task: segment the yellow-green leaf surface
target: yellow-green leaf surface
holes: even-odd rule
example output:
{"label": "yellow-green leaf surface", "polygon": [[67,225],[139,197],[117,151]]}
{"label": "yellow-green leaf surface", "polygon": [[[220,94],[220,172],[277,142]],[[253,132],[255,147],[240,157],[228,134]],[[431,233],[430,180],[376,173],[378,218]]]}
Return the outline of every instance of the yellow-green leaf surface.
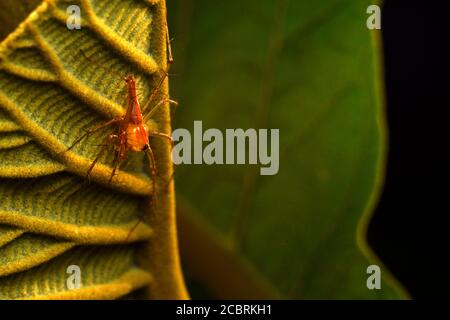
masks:
{"label": "yellow-green leaf surface", "polygon": [[[93,169],[89,184],[85,177],[88,168],[100,150],[106,136],[111,130],[97,132],[68,151],[68,147],[88,129],[113,117],[124,115],[127,98],[125,83],[117,74],[133,74],[137,80],[139,97],[142,106],[166,69],[166,10],[164,0],[81,0],[75,1],[50,0],[16,5],[31,14],[17,14],[9,17],[7,25],[16,29],[0,44],[0,298],[8,299],[87,298],[120,298],[144,287],[146,298],[187,298],[179,265],[175,226],[173,184],[166,188],[166,183],[171,175],[170,146],[166,141],[151,141],[158,168],[156,198],[150,207],[150,197],[153,192],[148,163],[143,153],[131,154],[117,175],[108,183],[112,168],[113,152],[106,152]],[[168,108],[162,108],[148,124],[152,129],[170,133],[170,116]],[[65,283],[68,277],[66,270],[69,265],[78,265],[81,270],[82,288],[69,290]],[[69,5],[77,5],[81,12],[81,29],[69,30],[66,25]],[[166,81],[158,93],[158,100],[168,94],[168,85]],[[18,10],[14,4],[1,3],[1,11]],[[93,59],[85,59],[80,49]],[[93,60],[106,67],[101,69]]]}
{"label": "yellow-green leaf surface", "polygon": [[[280,128],[280,170],[275,176],[260,176],[258,166],[219,165],[205,166],[181,166],[177,171],[177,195],[184,200],[178,203],[181,252],[190,277],[213,297],[232,298],[316,298],[320,299],[347,298],[374,299],[399,298],[404,296],[386,268],[372,254],[365,242],[365,229],[383,179],[385,140],[378,34],[366,28],[368,1],[248,0],[237,3],[233,1],[177,0],[170,3],[170,25],[179,40],[174,43],[177,79],[172,93],[188,107],[179,110],[176,126],[192,130],[194,119],[203,121],[203,130],[210,128]],[[366,285],[367,267],[377,263],[382,269],[382,290],[369,290]]]}
{"label": "yellow-green leaf surface", "polygon": [[0,149],[5,149],[17,147],[21,146],[31,141],[31,138],[25,134],[19,131],[20,132],[3,133],[0,137]]}
{"label": "yellow-green leaf surface", "polygon": [[[15,123],[1,108],[0,111],[0,133],[6,133],[11,132],[18,131],[20,130],[20,126]],[[5,146],[7,145],[5,144],[4,144]]]}
{"label": "yellow-green leaf surface", "polygon": [[[88,298],[99,299],[111,299],[123,296],[150,283],[152,279],[149,273],[133,266],[133,250],[127,247],[114,247],[81,247],[67,252],[54,259],[50,263],[42,264],[32,269],[6,277],[0,278],[0,299],[84,299]],[[77,266],[81,269],[82,280],[80,289],[67,290],[67,266]]]}
{"label": "yellow-green leaf surface", "polygon": [[18,228],[10,227],[11,226],[0,225],[0,246],[2,246],[13,240],[18,237],[22,234],[24,233],[24,231]]}
{"label": "yellow-green leaf surface", "polygon": [[48,260],[48,259],[56,256],[71,248],[74,244],[67,241],[61,241],[51,238],[43,236],[30,234],[25,234],[0,248],[0,277],[20,271],[25,270],[40,264]]}

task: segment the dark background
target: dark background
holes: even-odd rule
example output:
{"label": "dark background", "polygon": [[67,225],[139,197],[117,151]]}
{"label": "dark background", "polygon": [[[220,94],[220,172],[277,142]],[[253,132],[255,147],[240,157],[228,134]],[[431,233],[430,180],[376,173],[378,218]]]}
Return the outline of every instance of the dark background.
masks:
{"label": "dark background", "polygon": [[444,1],[427,1],[422,2],[391,0],[386,0],[382,13],[382,30],[384,42],[388,123],[390,131],[390,143],[386,183],[379,205],[370,226],[368,236],[370,245],[395,275],[406,287],[414,298],[439,298],[448,297],[448,237],[449,195],[448,191],[449,175],[449,136],[450,118],[447,113],[450,89],[450,71],[449,64],[450,54],[447,43],[450,39],[450,12]]}

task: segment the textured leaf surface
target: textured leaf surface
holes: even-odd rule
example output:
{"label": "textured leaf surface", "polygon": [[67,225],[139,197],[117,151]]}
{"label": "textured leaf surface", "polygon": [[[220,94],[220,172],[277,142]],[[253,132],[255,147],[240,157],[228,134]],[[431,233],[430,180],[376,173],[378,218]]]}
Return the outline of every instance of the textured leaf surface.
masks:
{"label": "textured leaf surface", "polygon": [[[102,299],[111,299],[125,295],[135,289],[141,288],[150,282],[151,278],[147,272],[133,267],[133,251],[124,247],[110,247],[106,248],[82,247],[73,250],[61,255],[47,263],[27,271],[4,278],[0,278],[0,298],[5,299],[87,299],[91,298]],[[75,265],[79,267],[82,273],[82,287],[78,289],[67,290],[66,280],[67,276],[67,266]]]}
{"label": "textured leaf surface", "polygon": [[20,126],[18,125],[13,121],[11,119],[1,108],[0,110],[0,132],[3,133],[18,131],[20,130]]}
{"label": "textured leaf surface", "polygon": [[[368,1],[241,1],[238,11],[233,1],[180,0],[171,2],[172,28],[180,41],[175,43],[177,81],[173,93],[187,106],[177,114],[177,127],[192,129],[192,119],[203,120],[203,128],[280,128],[280,170],[276,176],[259,176],[258,168],[246,166],[181,166],[177,172],[178,195],[182,194],[184,199],[179,205],[182,254],[192,277],[201,283],[215,297],[233,298],[240,297],[335,298],[400,298],[387,282],[382,282],[382,290],[368,290],[366,268],[377,261],[365,244],[364,231],[370,210],[377,197],[383,173],[385,144],[379,76],[379,54],[377,44],[366,27]],[[389,279],[389,271],[382,267],[383,280]]]}
{"label": "textured leaf surface", "polygon": [[19,131],[20,132],[16,132],[4,133],[0,136],[0,149],[5,149],[18,147],[23,145],[27,143],[31,140],[31,138],[25,134]]}
{"label": "textured leaf surface", "polygon": [[71,248],[74,244],[66,241],[62,241],[39,235],[25,234],[4,246],[0,247],[0,276],[3,276],[20,271],[25,270],[44,262],[58,255]]}
{"label": "textured leaf surface", "polygon": [[4,245],[18,237],[22,234],[24,233],[24,231],[20,229],[8,226],[2,225],[0,225],[0,247]]}
{"label": "textured leaf surface", "polygon": [[[44,233],[73,240],[78,242],[101,243],[122,242],[127,236],[130,229],[138,222],[139,214],[143,209],[141,203],[132,196],[101,188],[94,185],[85,185],[83,179],[64,173],[32,179],[26,179],[4,180],[0,187],[0,193],[3,201],[0,205],[0,222],[7,223],[30,231]],[[140,223],[131,236],[135,239],[147,239],[151,234],[151,227]]]}
{"label": "textured leaf surface", "polygon": [[[1,161],[0,173],[2,177],[9,177],[26,178],[39,176],[45,174],[50,174],[63,171],[65,167],[61,164],[54,161],[48,153],[47,153],[34,142],[31,142],[24,145],[11,149],[4,149],[0,150],[0,163]],[[8,143],[11,143],[10,139]]]}
{"label": "textured leaf surface", "polygon": [[[137,0],[81,0],[77,1],[51,0],[43,2],[0,44],[0,299],[76,298],[83,299],[119,298],[145,286],[145,297],[187,298],[179,268],[174,222],[173,187],[161,191],[157,180],[157,200],[153,207],[149,207],[149,197],[153,192],[148,163],[140,152],[130,155],[117,176],[108,184],[112,168],[113,152],[106,152],[92,171],[90,185],[85,180],[86,172],[104,142],[109,130],[98,132],[68,151],[68,147],[88,129],[113,117],[123,115],[127,97],[124,82],[117,74],[132,74],[137,78],[139,98],[143,106],[166,66],[165,2]],[[152,146],[157,160],[159,179],[166,181],[171,174],[170,145],[156,141]],[[170,132],[170,117],[167,109],[162,109],[147,125],[160,132]],[[78,5],[81,9],[81,30],[69,30],[66,26],[68,5]],[[79,265],[82,275],[82,288],[68,290],[66,268],[71,265]],[[107,68],[101,68],[82,56],[80,49]],[[26,13],[10,16],[17,26]],[[166,82],[156,98],[167,95],[168,89]],[[14,11],[14,6],[0,8]],[[29,2],[28,11],[35,5]],[[138,223],[143,219],[148,223]]]}

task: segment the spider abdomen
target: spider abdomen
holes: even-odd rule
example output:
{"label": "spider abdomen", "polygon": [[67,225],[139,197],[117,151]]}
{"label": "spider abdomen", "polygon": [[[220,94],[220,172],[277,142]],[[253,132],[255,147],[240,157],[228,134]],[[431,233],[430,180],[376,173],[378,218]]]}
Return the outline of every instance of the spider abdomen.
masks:
{"label": "spider abdomen", "polygon": [[142,125],[135,125],[131,124],[126,128],[127,136],[127,143],[130,149],[134,151],[141,151],[145,149],[149,142],[148,137],[148,131],[145,125],[141,124]]}

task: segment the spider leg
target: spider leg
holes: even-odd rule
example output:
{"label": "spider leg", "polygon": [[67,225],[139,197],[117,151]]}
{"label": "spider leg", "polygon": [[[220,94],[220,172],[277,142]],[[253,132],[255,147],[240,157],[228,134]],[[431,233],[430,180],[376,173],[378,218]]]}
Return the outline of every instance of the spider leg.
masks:
{"label": "spider leg", "polygon": [[110,142],[118,137],[117,135],[113,134],[109,134],[105,139],[103,145],[102,143],[101,149],[94,160],[91,164],[87,171],[86,175],[86,179],[90,184],[90,175],[95,165],[101,157],[102,157],[106,150],[109,145]]}
{"label": "spider leg", "polygon": [[172,181],[173,181],[175,176],[176,167],[177,166],[173,165],[173,169],[171,174],[169,178],[164,186],[163,190],[166,191],[168,191],[169,186]]}
{"label": "spider leg", "polygon": [[[173,150],[174,144],[173,138],[169,135],[164,133],[156,132],[151,132],[150,131],[149,136],[161,138],[169,140],[169,142],[171,143],[171,147]],[[171,182],[174,178],[175,172],[175,165],[173,168],[173,171],[165,185],[164,190],[167,190],[168,187]]]}
{"label": "spider leg", "polygon": [[156,111],[159,108],[165,104],[168,103],[172,104],[177,107],[178,106],[178,102],[170,99],[166,97],[162,99],[149,111],[147,112],[144,111],[144,122],[148,121]]}
{"label": "spider leg", "polygon": [[119,149],[119,150],[116,151],[114,162],[114,166],[109,179],[108,183],[112,183],[111,182],[113,178],[116,174],[116,172],[120,167],[120,165],[126,157],[127,151],[126,147],[125,145],[121,145]]}
{"label": "spider leg", "polygon": [[[157,172],[155,158],[152,150],[150,146],[149,145],[145,152],[148,160],[152,178],[152,183],[153,189],[151,197],[151,206],[153,206],[156,195],[156,180]],[[127,236],[125,241],[128,242],[128,240],[133,231],[134,231],[143,220],[144,219],[140,216],[138,220],[136,223],[130,230]]]}
{"label": "spider leg", "polygon": [[142,110],[145,112],[146,109],[151,103],[155,99],[158,92],[162,86],[166,78],[168,77],[170,68],[174,60],[173,58],[171,44],[171,40],[170,38],[168,26],[166,24],[166,33],[167,55],[167,65],[165,70],[162,70],[163,74],[155,87],[152,91],[148,100],[145,104],[143,104]]}
{"label": "spider leg", "polygon": [[125,242],[128,242],[129,238],[134,230],[138,227],[138,226],[143,220],[144,219],[140,216],[139,215],[138,220],[133,226],[128,233],[127,238],[126,236]]}
{"label": "spider leg", "polygon": [[173,149],[174,145],[173,137],[168,134],[157,132],[151,132],[150,131],[149,136],[161,138],[166,139],[171,143],[171,146]]}
{"label": "spider leg", "polygon": [[122,118],[113,118],[113,119],[98,125],[87,130],[86,131],[85,133],[74,141],[71,146],[67,148],[64,152],[66,152],[70,150],[77,144],[83,140],[85,138],[91,135],[97,131],[105,128],[122,120],[120,119]]}
{"label": "spider leg", "polygon": [[152,205],[154,201],[153,201],[156,195],[156,180],[157,172],[155,158],[152,150],[150,146],[148,146],[148,147],[145,151],[146,154],[148,159],[151,173],[153,189],[151,197],[152,199]]}

